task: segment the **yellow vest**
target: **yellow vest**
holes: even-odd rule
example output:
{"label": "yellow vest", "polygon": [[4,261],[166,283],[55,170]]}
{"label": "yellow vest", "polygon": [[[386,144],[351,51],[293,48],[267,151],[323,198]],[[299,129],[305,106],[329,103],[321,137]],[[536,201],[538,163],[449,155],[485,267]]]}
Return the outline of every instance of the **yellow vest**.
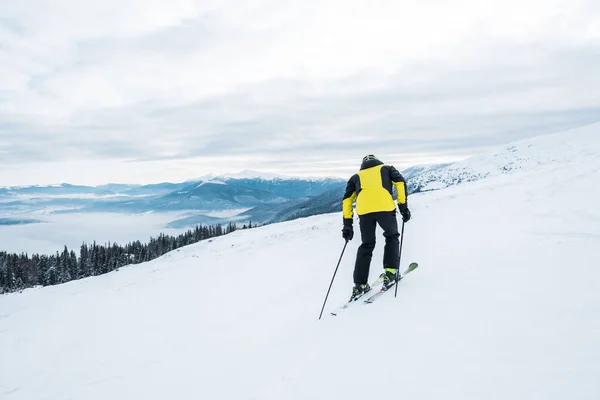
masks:
{"label": "yellow vest", "polygon": [[365,169],[358,172],[360,180],[361,189],[356,200],[356,214],[361,215],[375,212],[390,211],[395,211],[396,205],[391,194],[383,186],[381,171],[382,165],[377,166]]}
{"label": "yellow vest", "polygon": [[[391,194],[392,186],[396,187],[398,195],[398,204],[406,204],[407,199],[406,184],[403,180],[396,182],[391,180],[384,183],[382,177],[382,168],[387,167],[382,164],[360,170],[355,176],[358,176],[358,181],[351,186],[351,182],[355,179],[353,175],[347,186],[347,191],[342,202],[343,214],[345,219],[353,219],[353,210],[352,205],[356,199],[356,211],[358,215],[362,215],[377,212],[384,212],[395,211],[396,205]],[[349,190],[354,190],[354,192],[349,192]]]}

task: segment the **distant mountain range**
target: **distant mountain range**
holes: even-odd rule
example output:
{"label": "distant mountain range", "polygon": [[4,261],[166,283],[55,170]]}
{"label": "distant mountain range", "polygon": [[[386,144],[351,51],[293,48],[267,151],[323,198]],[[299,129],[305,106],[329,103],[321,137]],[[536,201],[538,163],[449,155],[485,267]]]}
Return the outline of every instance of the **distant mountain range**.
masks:
{"label": "distant mountain range", "polygon": [[[275,222],[292,214],[295,206],[300,205],[306,210],[306,203],[320,204],[319,196],[325,193],[338,193],[338,205],[341,200],[345,181],[338,178],[299,178],[256,174],[253,178],[249,170],[233,176],[209,176],[196,180],[179,183],[165,183],[146,185],[110,184],[94,187],[65,184],[45,186],[11,187],[0,188],[0,214],[4,217],[3,224],[18,223],[16,219],[10,220],[7,215],[31,212],[42,213],[56,213],[106,212],[135,214],[149,212],[186,212],[186,217],[173,222],[170,226],[179,228],[202,223],[224,223],[235,220],[245,220],[257,223]],[[236,216],[216,217],[210,214],[227,210],[246,211]]]}
{"label": "distant mountain range", "polygon": [[[295,178],[276,175],[265,175],[250,170],[231,176],[205,176],[189,182],[140,185],[109,184],[95,187],[64,184],[48,186],[10,187],[0,188],[0,216],[2,225],[35,223],[42,219],[39,214],[50,213],[111,212],[120,213],[179,212],[180,217],[166,226],[173,228],[183,228],[201,224],[214,224],[231,222],[260,224],[279,222],[312,215],[341,211],[341,203],[346,181],[339,178]],[[600,149],[588,146],[597,136],[600,124],[590,126],[558,134],[547,135],[510,144],[491,152],[459,162],[411,167],[402,172],[408,183],[409,193],[435,190],[526,169],[533,169],[551,164],[574,160],[583,155],[600,155]]]}

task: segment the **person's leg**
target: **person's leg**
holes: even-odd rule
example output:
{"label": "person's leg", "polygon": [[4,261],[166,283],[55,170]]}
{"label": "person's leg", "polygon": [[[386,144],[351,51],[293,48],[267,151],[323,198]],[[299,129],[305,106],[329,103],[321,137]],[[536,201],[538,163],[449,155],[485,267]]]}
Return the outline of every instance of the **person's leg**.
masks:
{"label": "person's leg", "polygon": [[354,272],[354,284],[366,284],[368,281],[370,265],[372,257],[372,253],[376,243],[376,220],[372,214],[367,214],[359,216],[359,218],[362,244],[358,248]]}
{"label": "person's leg", "polygon": [[399,269],[399,236],[398,225],[396,217],[396,211],[390,212],[382,212],[377,214],[377,220],[384,232],[385,242],[383,262],[384,269]]}

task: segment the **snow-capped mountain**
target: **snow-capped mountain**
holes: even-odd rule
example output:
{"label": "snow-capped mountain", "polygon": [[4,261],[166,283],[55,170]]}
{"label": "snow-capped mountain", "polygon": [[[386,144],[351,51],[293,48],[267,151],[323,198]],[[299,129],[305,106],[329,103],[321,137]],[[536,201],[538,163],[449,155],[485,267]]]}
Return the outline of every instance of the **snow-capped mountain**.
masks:
{"label": "snow-capped mountain", "polygon": [[290,180],[313,181],[321,181],[326,180],[337,179],[339,178],[325,177],[315,177],[297,176],[264,172],[252,170],[243,170],[237,173],[217,174],[208,174],[189,181],[189,182],[204,181],[216,181],[239,180]]}
{"label": "snow-capped mountain", "polygon": [[[277,203],[286,200],[318,195],[339,185],[342,180],[335,178],[304,179],[298,178],[285,179],[279,176],[244,178],[224,176],[212,176],[210,179],[177,183],[165,183],[146,185],[133,185],[109,184],[96,187],[67,185],[36,186],[0,189],[0,197],[4,202],[21,208],[37,210],[41,207],[50,207],[71,208],[79,212],[92,211],[115,212],[140,212],[174,210],[222,210],[236,208],[246,208],[262,204]],[[239,176],[249,176],[250,172],[242,172]],[[3,205],[0,201],[0,212]]]}
{"label": "snow-capped mountain", "polygon": [[240,179],[260,179],[264,180],[285,179],[294,179],[294,177],[284,175],[280,174],[269,173],[251,170],[244,170],[237,173],[225,174],[216,175],[211,179],[217,180]]}
{"label": "snow-capped mountain", "polygon": [[142,185],[128,184],[110,184],[98,186],[98,188],[103,188],[109,190],[114,193],[117,194],[134,197],[143,196],[160,196],[174,191],[179,190],[187,185],[186,183],[180,183],[162,182],[164,183]]}
{"label": "snow-capped mountain", "polygon": [[234,184],[228,181],[224,182],[210,180],[206,182],[197,182],[162,197],[156,200],[165,206],[170,209],[178,208],[191,210],[196,209],[208,210],[206,209],[221,210],[235,208],[255,206],[261,204],[285,201],[286,199],[272,192],[258,188]]}
{"label": "snow-capped mountain", "polygon": [[[598,373],[600,369],[600,271],[597,253],[600,242],[600,164],[598,131],[583,131],[537,139],[499,153],[493,168],[478,157],[461,165],[481,173],[480,181],[411,196],[412,219],[405,227],[401,266],[417,260],[421,267],[400,282],[397,299],[389,292],[371,305],[358,303],[334,318],[329,312],[349,299],[354,259],[360,240],[350,241],[342,258],[341,212],[245,230],[191,245],[147,263],[122,268],[116,272],[51,287],[33,289],[0,297],[0,397],[4,400],[54,399],[161,399],[361,400],[378,397],[420,400],[451,399],[597,400],[600,396]],[[382,269],[383,242],[378,240],[371,267],[372,281]],[[339,264],[322,321],[317,319],[338,260]]]}
{"label": "snow-capped mountain", "polygon": [[404,171],[410,183],[412,191],[418,192],[438,189],[467,182],[477,181],[489,177],[505,174],[511,174],[519,171],[532,170],[546,165],[564,163],[587,158],[600,156],[600,123],[560,133],[545,135],[512,143],[500,148],[466,160],[450,164],[416,167]]}

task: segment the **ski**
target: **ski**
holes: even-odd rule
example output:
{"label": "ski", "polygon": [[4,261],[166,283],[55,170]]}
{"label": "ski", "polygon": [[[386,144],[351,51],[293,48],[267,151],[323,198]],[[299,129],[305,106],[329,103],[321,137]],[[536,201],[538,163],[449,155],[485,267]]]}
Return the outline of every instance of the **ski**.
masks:
{"label": "ski", "polygon": [[368,294],[373,292],[375,288],[376,288],[383,284],[383,280],[382,276],[379,276],[377,280],[370,284],[371,289],[369,292],[363,293],[353,299],[351,299],[335,309],[336,310],[329,312],[333,316],[337,316],[338,313],[346,309],[353,304],[358,302],[359,299],[364,296]]}
{"label": "ski", "polygon": [[[399,280],[398,282],[395,282],[389,286],[385,287],[382,287],[379,291],[372,295],[364,301],[365,304],[369,304],[372,303],[380,297],[386,292],[392,288],[394,288],[394,285],[398,284]],[[402,279],[411,272],[415,270],[418,266],[418,264],[414,262],[408,266],[408,267],[406,271],[401,275],[401,279],[400,280]]]}

